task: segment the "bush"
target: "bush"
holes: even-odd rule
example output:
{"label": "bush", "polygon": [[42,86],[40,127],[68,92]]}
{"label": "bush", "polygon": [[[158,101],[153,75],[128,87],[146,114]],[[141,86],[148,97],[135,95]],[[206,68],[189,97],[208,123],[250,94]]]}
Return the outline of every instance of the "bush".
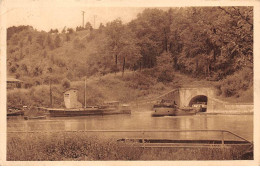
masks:
{"label": "bush", "polygon": [[66,78],[62,80],[62,86],[65,90],[66,89],[70,88],[71,84],[70,86],[70,81]]}
{"label": "bush", "polygon": [[173,72],[172,74],[170,71],[165,70],[163,71],[159,74],[159,75],[157,79],[158,82],[167,83],[172,82],[174,78]]}
{"label": "bush", "polygon": [[50,104],[50,93],[49,86],[47,85],[40,85],[42,86],[33,87],[30,91],[30,93],[31,105],[36,106],[49,106]]}
{"label": "bush", "polygon": [[229,76],[224,80],[220,81],[221,82],[217,85],[217,89],[218,87],[221,91],[219,92],[226,97],[229,97],[234,96],[239,97],[240,95],[238,94],[242,91],[245,91],[249,89],[249,88],[253,86],[253,72],[251,69],[247,68],[244,69],[239,71],[234,74]]}
{"label": "bush", "polygon": [[237,91],[234,87],[236,86],[230,85],[225,85],[222,87],[222,91],[225,97],[229,97],[234,96],[237,92]]}
{"label": "bush", "polygon": [[29,100],[30,94],[29,96],[29,91],[25,89],[15,89],[11,91],[8,91],[7,94],[7,106],[9,107],[13,107],[25,105],[29,104],[30,98]]}
{"label": "bush", "polygon": [[86,48],[84,44],[81,42],[79,38],[76,38],[73,43],[75,49],[85,49]]}
{"label": "bush", "polygon": [[[104,95],[103,94],[99,89],[98,85],[97,84],[92,87],[93,86],[87,83],[86,88],[86,101],[87,105],[95,105],[103,103],[104,99]],[[78,97],[79,102],[84,103],[84,92],[85,88],[84,81],[75,81],[71,83],[71,87],[75,88],[79,90]]]}
{"label": "bush", "polygon": [[156,83],[154,87],[155,90],[157,91],[161,91],[165,90],[165,85],[161,82],[157,83]]}
{"label": "bush", "polygon": [[[50,90],[49,85],[38,85],[40,86],[35,86],[28,89],[15,89],[7,92],[7,101],[8,107],[13,106],[21,106],[23,105],[32,106],[49,107],[50,103]],[[53,85],[52,88],[52,95],[53,107],[63,107],[64,103],[63,98],[63,89],[61,89],[60,85]]]}

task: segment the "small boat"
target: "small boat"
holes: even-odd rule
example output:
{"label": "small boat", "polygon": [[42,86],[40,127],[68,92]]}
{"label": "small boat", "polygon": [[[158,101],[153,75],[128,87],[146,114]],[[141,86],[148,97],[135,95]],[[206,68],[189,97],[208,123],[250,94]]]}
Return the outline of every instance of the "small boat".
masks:
{"label": "small boat", "polygon": [[174,101],[173,103],[170,101],[162,100],[161,102],[154,105],[153,110],[154,108],[154,113],[152,113],[153,118],[154,117],[167,116],[182,116],[195,115],[198,111],[199,113],[200,108],[198,107],[178,107]]}
{"label": "small boat", "polygon": [[42,119],[46,119],[46,116],[35,116],[31,117],[29,116],[25,116],[24,119],[27,120],[31,120]]}
{"label": "small boat", "polygon": [[19,116],[22,115],[20,116],[24,115],[24,110],[20,109],[21,108],[12,107],[10,108],[8,108],[7,115],[8,116]]}
{"label": "small boat", "polygon": [[193,103],[192,107],[200,109],[200,112],[206,112],[207,108],[207,103],[205,102],[198,102],[194,104]]}
{"label": "small boat", "polygon": [[174,104],[173,105],[171,101],[163,100],[161,100],[161,101],[154,105],[153,107],[154,113],[152,115],[153,117],[168,116],[174,116],[175,114],[176,108],[177,108]]}

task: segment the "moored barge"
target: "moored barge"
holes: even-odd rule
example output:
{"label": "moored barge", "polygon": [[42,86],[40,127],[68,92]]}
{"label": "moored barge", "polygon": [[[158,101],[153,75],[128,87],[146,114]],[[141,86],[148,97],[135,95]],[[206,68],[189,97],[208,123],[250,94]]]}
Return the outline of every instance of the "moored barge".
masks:
{"label": "moored barge", "polygon": [[61,117],[80,116],[100,115],[125,114],[131,114],[130,106],[125,104],[121,105],[118,101],[114,101],[104,102],[104,104],[96,106],[86,106],[85,104],[84,108],[81,103],[77,101],[78,95],[78,90],[76,89],[70,89],[64,92],[64,97],[65,107],[67,108],[49,108],[48,110],[50,114],[51,117]]}

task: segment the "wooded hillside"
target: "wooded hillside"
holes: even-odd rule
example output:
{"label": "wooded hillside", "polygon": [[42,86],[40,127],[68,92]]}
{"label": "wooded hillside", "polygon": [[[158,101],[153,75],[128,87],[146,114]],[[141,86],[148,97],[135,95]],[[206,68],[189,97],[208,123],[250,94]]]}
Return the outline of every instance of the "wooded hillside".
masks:
{"label": "wooded hillside", "polygon": [[126,24],[119,19],[110,22],[105,25],[101,24],[98,29],[93,29],[90,23],[87,23],[85,27],[77,27],[75,31],[71,28],[65,28],[60,32],[57,30],[52,30],[48,32],[38,31],[30,26],[9,27],[7,31],[7,68],[8,74],[13,75],[24,81],[25,87],[30,88],[37,85],[46,85],[51,80],[53,84],[60,84],[69,81],[73,81],[82,80],[83,77],[102,76],[110,73],[121,72],[123,77],[125,70],[138,71],[144,74],[149,70],[155,73],[151,77],[156,78],[158,82],[166,84],[174,81],[174,71],[194,78],[212,81],[216,81],[216,87],[220,89],[220,94],[228,97],[233,96],[240,97],[238,93],[242,90],[245,91],[252,88],[253,82],[253,7],[187,7],[185,8],[155,9],[145,9],[142,13],[138,14],[137,18]]}

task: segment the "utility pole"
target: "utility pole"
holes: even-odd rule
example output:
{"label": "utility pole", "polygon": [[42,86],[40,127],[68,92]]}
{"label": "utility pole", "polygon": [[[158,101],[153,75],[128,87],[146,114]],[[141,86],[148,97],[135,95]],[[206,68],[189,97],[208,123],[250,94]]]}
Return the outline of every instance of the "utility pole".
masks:
{"label": "utility pole", "polygon": [[95,30],[95,20],[97,16],[98,15],[94,15],[94,22],[93,27]]}
{"label": "utility pole", "polygon": [[84,17],[85,11],[82,11],[83,19],[82,27],[84,28]]}

